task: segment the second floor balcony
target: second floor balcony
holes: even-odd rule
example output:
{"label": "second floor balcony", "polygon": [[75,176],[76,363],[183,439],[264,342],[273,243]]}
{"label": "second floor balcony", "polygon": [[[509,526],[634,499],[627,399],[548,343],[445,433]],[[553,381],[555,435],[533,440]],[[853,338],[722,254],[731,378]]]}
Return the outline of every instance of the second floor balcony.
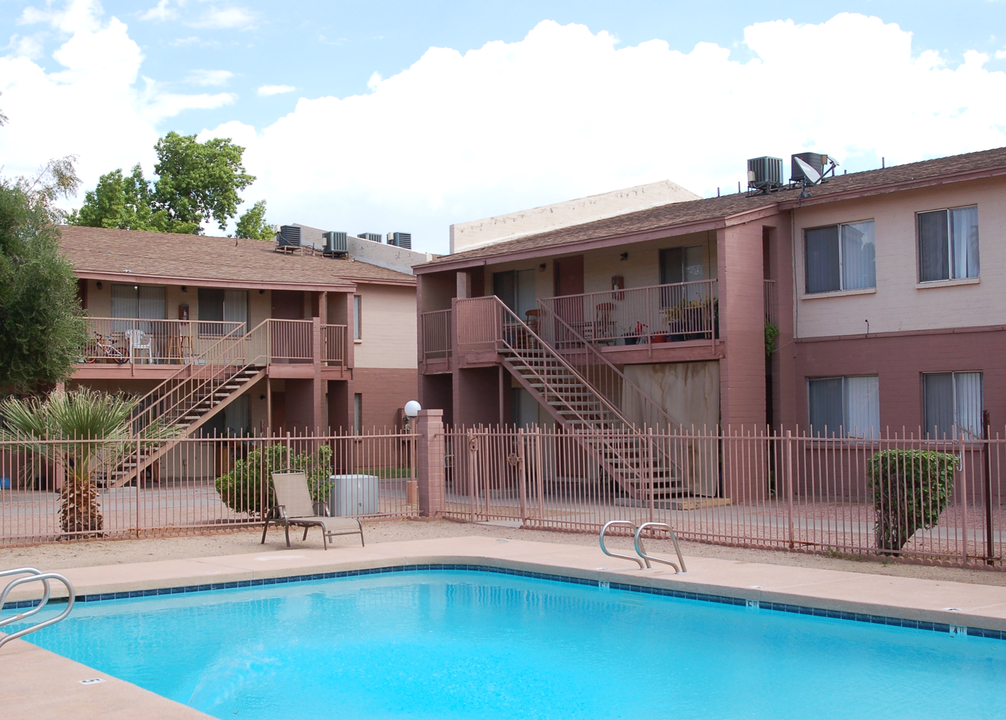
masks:
{"label": "second floor balcony", "polygon": [[264,365],[275,366],[278,374],[297,373],[291,366],[313,367],[317,363],[329,374],[334,372],[338,375],[351,366],[347,352],[347,329],[345,325],[323,324],[314,320],[292,320],[268,319],[251,329],[242,322],[88,317],[86,321],[88,340],[76,367],[78,376],[168,376],[187,366],[194,366],[223,361],[230,363],[257,360]]}
{"label": "second floor balcony", "polygon": [[[676,362],[717,359],[723,352],[719,329],[718,280],[711,279],[537,299],[535,307],[520,314],[530,329],[559,351],[574,353],[585,344],[592,345],[617,363]],[[420,361],[423,372],[442,372],[450,369],[456,356],[469,354],[472,348],[480,348],[479,355],[484,356],[487,347],[483,341],[487,325],[477,318],[480,298],[454,302],[452,308],[421,314]],[[457,311],[458,302],[465,302],[465,319],[459,323]]]}

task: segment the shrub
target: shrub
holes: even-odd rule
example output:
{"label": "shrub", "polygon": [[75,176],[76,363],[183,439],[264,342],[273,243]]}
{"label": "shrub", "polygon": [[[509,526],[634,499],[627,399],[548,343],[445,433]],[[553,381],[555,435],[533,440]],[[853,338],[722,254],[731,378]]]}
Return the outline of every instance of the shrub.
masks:
{"label": "shrub", "polygon": [[313,451],[291,454],[288,460],[286,445],[276,444],[251,450],[245,458],[235,462],[230,472],[216,479],[215,486],[223,502],[234,511],[262,518],[263,480],[266,488],[266,513],[276,506],[270,479],[270,473],[290,470],[302,470],[306,473],[312,498],[316,502],[324,500],[328,495],[331,487],[330,476],[332,469],[332,447],[323,444]]}
{"label": "shrub", "polygon": [[897,555],[917,530],[933,528],[938,522],[939,517],[948,504],[953,486],[953,478],[957,457],[952,454],[932,451],[895,449],[877,452],[868,460],[867,470],[875,507],[877,548],[881,553]]}

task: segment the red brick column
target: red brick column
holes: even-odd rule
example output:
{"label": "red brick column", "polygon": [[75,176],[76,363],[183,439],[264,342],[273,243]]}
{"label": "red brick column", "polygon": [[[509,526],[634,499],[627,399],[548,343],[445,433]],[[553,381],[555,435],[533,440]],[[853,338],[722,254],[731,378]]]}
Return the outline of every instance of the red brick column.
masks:
{"label": "red brick column", "polygon": [[446,494],[444,465],[445,451],[445,441],[442,409],[421,410],[416,421],[416,428],[418,435],[416,453],[419,509],[421,517],[436,517],[442,514],[445,509]]}

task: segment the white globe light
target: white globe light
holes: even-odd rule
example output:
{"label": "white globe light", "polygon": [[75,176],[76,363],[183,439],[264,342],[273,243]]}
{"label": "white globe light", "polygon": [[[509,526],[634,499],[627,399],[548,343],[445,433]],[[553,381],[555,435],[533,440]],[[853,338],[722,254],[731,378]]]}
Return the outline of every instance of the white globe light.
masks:
{"label": "white globe light", "polygon": [[407,417],[412,418],[417,417],[422,408],[418,402],[413,400],[406,403],[404,409],[405,413]]}

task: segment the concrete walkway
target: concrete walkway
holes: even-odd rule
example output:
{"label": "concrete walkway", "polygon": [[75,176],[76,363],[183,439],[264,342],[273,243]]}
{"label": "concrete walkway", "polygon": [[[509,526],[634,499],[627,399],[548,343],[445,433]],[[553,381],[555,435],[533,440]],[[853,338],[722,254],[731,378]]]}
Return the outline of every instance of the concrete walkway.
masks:
{"label": "concrete walkway", "polygon": [[[688,572],[682,575],[662,566],[641,571],[635,563],[604,556],[598,548],[478,537],[462,537],[376,544],[365,548],[337,547],[328,551],[309,549],[71,569],[65,571],[80,595],[199,585],[406,564],[471,563],[742,598],[857,613],[1006,631],[1006,590],[1000,587],[735,561],[716,558],[686,558]],[[207,716],[19,640],[0,649],[0,668],[4,677],[3,717],[39,720],[143,718],[194,718]],[[31,597],[29,589],[21,587],[15,599]],[[96,677],[107,682],[81,684]]]}

